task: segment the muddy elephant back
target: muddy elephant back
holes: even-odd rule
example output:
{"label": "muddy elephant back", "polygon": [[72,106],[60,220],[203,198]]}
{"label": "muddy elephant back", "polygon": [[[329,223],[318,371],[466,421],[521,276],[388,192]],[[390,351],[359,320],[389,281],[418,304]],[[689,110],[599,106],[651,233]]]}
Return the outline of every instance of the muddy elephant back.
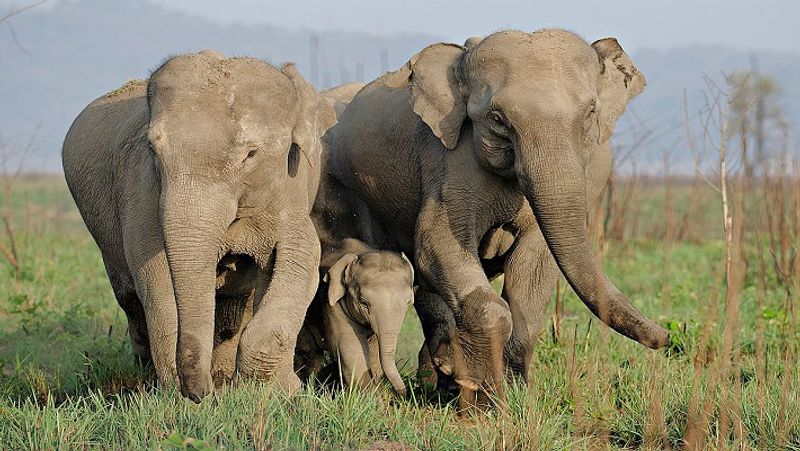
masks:
{"label": "muddy elephant back", "polygon": [[115,213],[109,206],[113,205],[112,187],[114,162],[118,161],[122,152],[131,152],[147,123],[146,82],[141,81],[130,82],[90,103],[75,119],[65,138],[62,149],[62,162],[66,181],[81,214],[88,228],[101,248],[105,245],[111,246],[113,241],[111,225],[115,223],[112,217]]}

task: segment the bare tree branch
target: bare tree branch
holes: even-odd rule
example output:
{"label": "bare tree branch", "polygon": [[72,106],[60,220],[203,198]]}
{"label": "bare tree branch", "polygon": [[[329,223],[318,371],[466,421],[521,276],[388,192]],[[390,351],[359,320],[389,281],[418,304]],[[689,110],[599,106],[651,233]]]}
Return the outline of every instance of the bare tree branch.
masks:
{"label": "bare tree branch", "polygon": [[10,11],[6,14],[4,16],[0,16],[0,23],[3,23],[15,16],[46,3],[47,0],[41,0],[39,1],[22,7],[16,8],[12,7]]}
{"label": "bare tree branch", "polygon": [[11,25],[10,19],[20,14],[44,4],[48,0],[39,0],[39,1],[22,7],[16,8],[13,5],[10,10],[4,15],[0,17],[0,25],[6,25],[10,32],[12,39],[17,47],[30,58],[31,54],[23,46],[18,38],[15,28]]}

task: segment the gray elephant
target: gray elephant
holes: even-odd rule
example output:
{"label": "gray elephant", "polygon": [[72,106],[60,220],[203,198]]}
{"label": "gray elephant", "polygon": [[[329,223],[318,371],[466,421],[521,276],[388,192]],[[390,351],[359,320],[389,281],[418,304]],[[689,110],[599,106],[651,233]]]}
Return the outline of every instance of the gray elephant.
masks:
{"label": "gray elephant", "polygon": [[327,287],[323,283],[308,311],[305,323],[298,339],[295,361],[295,367],[304,380],[322,369],[325,351],[332,353],[339,364],[339,370],[346,385],[364,385],[385,375],[399,395],[405,394],[406,388],[396,367],[395,354],[398,338],[408,306],[413,303],[413,268],[406,256],[392,252],[375,251],[358,240],[347,239],[332,246],[323,246],[320,270]]}
{"label": "gray elephant", "polygon": [[[379,221],[373,216],[365,202],[355,193],[337,180],[331,166],[331,148],[328,143],[330,136],[326,133],[323,138],[319,188],[311,216],[323,247],[327,245],[334,246],[346,239],[358,239],[362,241],[377,244],[371,247],[378,249],[397,248]],[[320,94],[334,109],[338,120],[354,96],[367,85],[359,82],[353,82],[325,90]]]}
{"label": "gray elephant", "polygon": [[[427,348],[421,351],[421,368],[432,364],[442,375],[451,373],[461,389],[463,403],[471,404],[480,388],[500,390],[506,369],[526,380],[532,349],[544,319],[547,303],[560,271],[590,310],[614,330],[653,349],[667,345],[667,331],[642,315],[606,277],[594,256],[586,228],[587,204],[595,203],[610,173],[611,154],[608,140],[627,103],[644,89],[646,80],[613,37],[589,44],[571,32],[549,29],[535,32],[501,31],[482,39],[470,39],[467,47],[441,43],[426,47],[399,70],[384,75],[361,89],[325,138],[330,148],[330,170],[337,180],[354,193],[385,228],[374,236],[389,240],[376,246],[389,249],[392,243],[407,253],[413,253],[420,286],[414,302],[425,332]],[[500,272],[505,274],[503,293],[498,297],[488,281]]]}
{"label": "gray elephant", "polygon": [[148,81],[130,83],[90,103],[76,119],[63,142],[63,162],[66,180],[86,224],[99,247],[116,298],[127,315],[134,353],[141,361],[152,361],[160,381],[168,383],[177,376],[183,395],[197,402],[213,390],[212,368],[216,377],[237,375],[274,380],[290,391],[301,385],[293,369],[293,350],[306,310],[317,288],[320,246],[309,214],[319,182],[320,136],[335,120],[334,111],[290,64],[278,69],[252,58],[227,58],[215,51],[172,57],[152,73]]}

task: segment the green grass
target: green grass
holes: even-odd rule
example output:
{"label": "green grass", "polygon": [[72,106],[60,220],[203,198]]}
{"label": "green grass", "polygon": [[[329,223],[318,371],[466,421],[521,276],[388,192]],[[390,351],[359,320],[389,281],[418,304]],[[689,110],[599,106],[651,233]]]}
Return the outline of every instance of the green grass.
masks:
{"label": "green grass", "polygon": [[[152,372],[135,366],[127,338],[125,317],[113,298],[96,245],[87,234],[60,179],[25,180],[17,187],[15,228],[21,235],[21,278],[17,280],[8,264],[0,265],[0,447],[7,449],[101,448],[106,449],[267,449],[353,448],[368,449],[568,449],[661,447],[651,440],[663,434],[674,447],[684,437],[693,396],[702,403],[711,398],[709,433],[717,434],[723,395],[734,393],[747,446],[760,449],[800,449],[799,384],[795,360],[785,361],[785,356],[800,343],[796,330],[785,330],[785,292],[771,275],[761,308],[756,303],[757,274],[748,274],[741,300],[740,366],[727,380],[712,379],[722,359],[694,363],[704,327],[710,327],[711,337],[705,345],[713,350],[720,345],[725,287],[720,285],[723,243],[711,239],[700,244],[675,243],[666,277],[663,243],[646,240],[610,245],[603,262],[611,279],[651,318],[673,329],[674,343],[668,351],[652,352],[602,327],[572,293],[567,294],[560,341],[554,344],[548,325],[542,333],[532,361],[532,380],[528,386],[509,385],[505,406],[484,414],[457,415],[455,403],[442,400],[413,381],[413,368],[422,337],[414,312],[407,315],[398,355],[413,390],[408,399],[396,399],[385,386],[369,391],[350,390],[334,392],[311,386],[290,398],[262,383],[252,382],[225,388],[198,406],[185,400],[172,389],[155,387]],[[757,325],[763,324],[764,355],[759,358]],[[710,299],[719,299],[710,319],[704,308]],[[793,374],[785,391],[782,383],[784,373]],[[669,296],[662,295],[664,280],[669,280]]]}

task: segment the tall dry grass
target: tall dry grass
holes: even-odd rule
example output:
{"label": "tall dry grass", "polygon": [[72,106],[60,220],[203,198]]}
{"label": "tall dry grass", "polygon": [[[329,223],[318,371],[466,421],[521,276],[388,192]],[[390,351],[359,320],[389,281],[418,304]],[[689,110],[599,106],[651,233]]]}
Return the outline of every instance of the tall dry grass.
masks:
{"label": "tall dry grass", "polygon": [[[742,117],[764,102],[756,97],[751,99],[731,98],[729,93],[709,82],[706,106],[693,118],[686,114],[686,144],[694,155],[695,171],[692,177],[671,174],[670,151],[664,153],[662,172],[659,176],[644,176],[636,172],[636,164],[628,177],[611,177],[599,216],[602,226],[592,234],[599,238],[601,255],[610,241],[624,248],[627,242],[652,240],[662,242],[664,251],[661,304],[669,306],[674,281],[670,279],[673,243],[721,240],[724,249],[716,283],[711,281],[712,295],[705,300],[702,329],[693,359],[695,373],[681,445],[686,450],[719,449],[759,449],[767,445],[767,431],[774,430],[777,446],[792,449],[798,445],[790,433],[800,411],[797,405],[798,375],[796,362],[798,337],[797,296],[800,280],[800,164],[798,149],[791,147],[791,131],[783,120],[768,124],[762,110],[754,111],[756,126],[745,126]],[[748,276],[755,280],[755,323],[754,354],[756,406],[758,428],[748,430],[744,423],[743,362],[742,312],[745,300],[743,292]],[[654,362],[648,386],[650,412],[643,447],[651,449],[669,448],[660,389],[663,385],[658,362]],[[766,349],[766,317],[773,314],[766,306],[767,287],[774,277],[786,292],[783,306],[777,314],[781,320],[778,349]],[[636,199],[652,196],[654,191],[660,200],[658,216],[646,215],[652,222],[641,227]],[[777,415],[767,416],[768,391],[776,384],[781,387]],[[784,368],[777,380],[770,379],[774,365]],[[742,90],[729,89],[738,95],[744,95]]]}

